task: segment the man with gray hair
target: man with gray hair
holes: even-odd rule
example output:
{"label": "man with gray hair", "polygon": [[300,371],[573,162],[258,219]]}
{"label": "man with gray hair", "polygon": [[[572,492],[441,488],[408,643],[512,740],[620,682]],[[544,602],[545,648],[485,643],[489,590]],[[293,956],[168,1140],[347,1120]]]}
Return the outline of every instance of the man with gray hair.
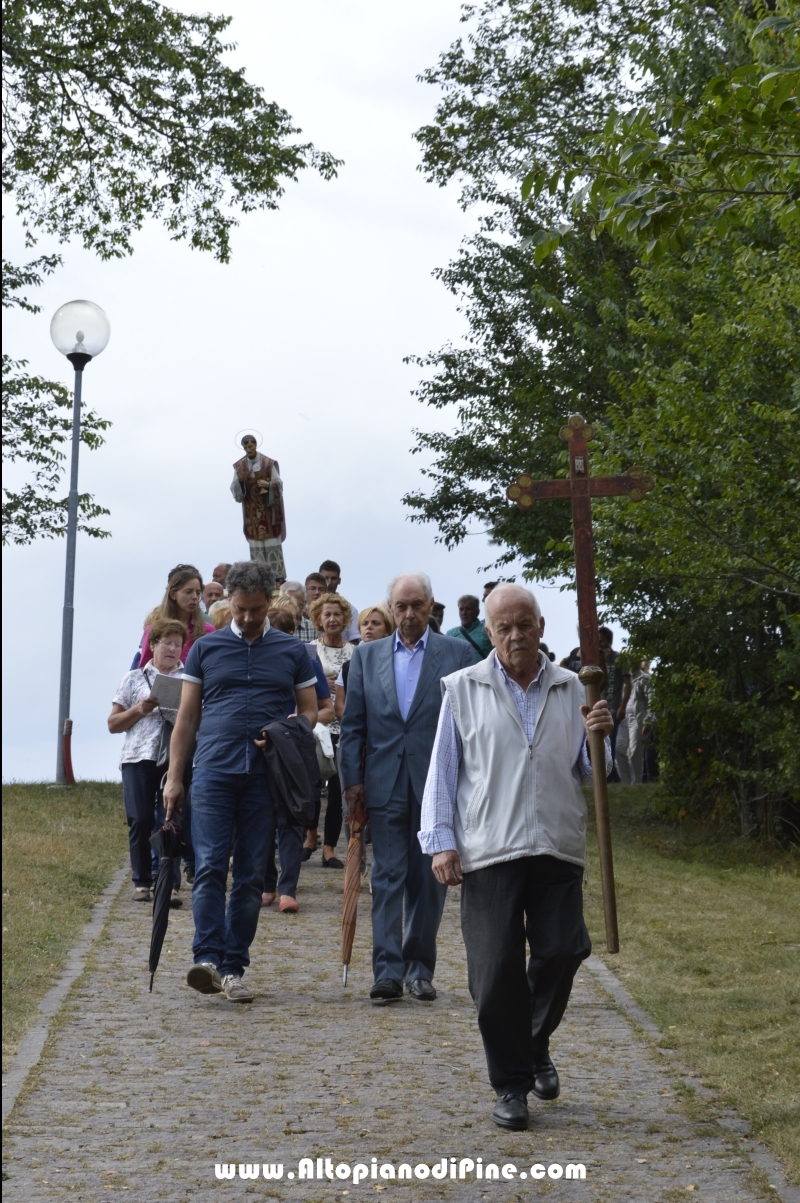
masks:
{"label": "man with gray hair", "polygon": [[212,580],[221,585],[225,591],[227,576],[232,564],[225,562],[221,562],[213,569],[212,576]]}
{"label": "man with gray hair", "polygon": [[279,590],[280,596],[289,596],[298,602],[301,612],[304,610],[306,599],[306,591],[304,586],[301,582],[294,580],[286,580],[280,586]]}
{"label": "man with gray hair", "polygon": [[351,659],[339,749],[339,772],[350,816],[371,823],[373,856],[373,984],[369,997],[377,1004],[402,998],[404,982],[412,999],[432,1002],[437,995],[432,983],[436,961],[436,940],[447,887],[432,876],[430,858],[419,845],[420,804],[442,699],[441,677],[474,663],[475,655],[470,645],[433,632],[427,624],[434,600],[429,577],[419,573],[396,577],[388,587],[388,604],[397,627],[393,636],[359,644]]}
{"label": "man with gray hair", "polygon": [[[249,949],[256,932],[268,855],[274,839],[276,812],[267,777],[266,762],[255,743],[268,723],[283,719],[293,708],[314,727],[317,719],[316,676],[305,648],[297,639],[271,627],[267,614],[275,585],[274,573],[262,560],[233,563],[227,577],[232,624],[196,640],[187,658],[180,707],[171,741],[169,772],[163,795],[167,818],[183,804],[183,769],[196,741],[192,787],[192,837],[195,853],[195,874],[192,901],[195,934],[193,943],[194,963],[187,975],[187,984],[203,994],[223,994],[232,1002],[250,1002],[255,995],[241,978],[249,962]],[[230,853],[233,857],[233,884],[226,909],[226,891]]]}
{"label": "man with gray hair", "polygon": [[279,591],[280,595],[290,594],[304,603],[306,594],[304,585],[300,581],[292,580],[286,580],[280,586]]}
{"label": "man with gray hair", "polygon": [[447,631],[448,637],[463,639],[473,647],[480,659],[484,659],[491,653],[492,645],[486,633],[484,623],[479,619],[480,601],[475,595],[463,595],[458,600],[458,608],[461,625]]}
{"label": "man with gray hair", "polygon": [[[592,772],[586,736],[589,729],[610,732],[614,725],[605,700],[588,709],[578,676],[553,664],[539,649],[545,623],[532,592],[517,585],[497,585],[486,601],[486,627],[494,649],[483,662],[444,678],[444,698],[422,804],[420,843],[440,885],[462,885],[461,916],[469,970],[469,988],[475,1003],[491,1082],[499,1097],[492,1118],[501,1128],[522,1129],[528,1126],[528,1092],[545,1101],[558,1097],[560,1086],[548,1043],[565,1012],[577,967],[592,951],[582,912],[582,879],[585,860],[586,807],[580,785]],[[525,937],[531,949],[526,970]],[[606,760],[610,764],[610,744],[606,739]]]}

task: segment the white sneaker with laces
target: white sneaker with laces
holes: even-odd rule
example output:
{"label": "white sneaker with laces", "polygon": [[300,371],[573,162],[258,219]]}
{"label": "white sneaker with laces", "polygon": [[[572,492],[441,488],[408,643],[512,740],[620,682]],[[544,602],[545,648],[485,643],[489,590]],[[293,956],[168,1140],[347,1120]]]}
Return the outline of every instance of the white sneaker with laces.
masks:
{"label": "white sneaker with laces", "polygon": [[253,1001],[254,997],[254,992],[247,986],[243,982],[241,976],[233,974],[227,974],[221,978],[223,992],[226,998],[230,1001],[243,1003]]}
{"label": "white sneaker with laces", "polygon": [[223,985],[217,968],[213,963],[203,962],[194,964],[187,974],[187,984],[202,994],[210,995],[224,993]]}

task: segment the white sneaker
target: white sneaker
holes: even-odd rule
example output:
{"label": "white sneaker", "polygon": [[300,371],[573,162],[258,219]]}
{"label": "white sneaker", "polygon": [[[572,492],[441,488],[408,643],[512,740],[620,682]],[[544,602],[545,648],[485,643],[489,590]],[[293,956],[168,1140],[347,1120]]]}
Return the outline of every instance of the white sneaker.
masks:
{"label": "white sneaker", "polygon": [[194,964],[187,974],[187,984],[202,994],[211,995],[223,993],[224,989],[217,967],[208,962]]}
{"label": "white sneaker", "polygon": [[227,974],[221,978],[222,990],[226,998],[231,1001],[243,1003],[253,1001],[254,997],[254,992],[247,986],[243,982],[241,976],[233,974]]}

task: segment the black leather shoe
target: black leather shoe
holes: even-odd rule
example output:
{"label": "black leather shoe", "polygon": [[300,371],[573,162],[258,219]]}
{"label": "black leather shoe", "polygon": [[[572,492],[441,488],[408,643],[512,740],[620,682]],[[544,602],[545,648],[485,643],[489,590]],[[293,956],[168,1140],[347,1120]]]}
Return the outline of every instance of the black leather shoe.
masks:
{"label": "black leather shoe", "polygon": [[529,1122],[529,1115],[526,1094],[513,1092],[500,1095],[492,1114],[492,1118],[495,1124],[504,1128],[515,1130],[524,1130],[528,1128]]}
{"label": "black leather shoe", "polygon": [[301,859],[302,863],[308,861],[316,850],[304,846],[302,850]]}
{"label": "black leather shoe", "polygon": [[327,868],[342,869],[345,867],[343,862],[335,856],[327,859],[322,855],[322,867]]}
{"label": "black leather shoe", "polygon": [[422,1001],[431,1002],[435,1000],[437,996],[437,992],[430,981],[423,979],[416,979],[407,983],[408,992],[415,1000]]}
{"label": "black leather shoe", "polygon": [[548,1055],[544,1060],[534,1067],[534,1083],[532,1091],[537,1098],[544,1101],[551,1101],[557,1098],[560,1092],[560,1085],[558,1073],[551,1059]]}
{"label": "black leather shoe", "polygon": [[370,999],[376,1003],[392,1001],[401,998],[403,994],[403,988],[401,983],[392,979],[381,979],[376,981],[370,991]]}

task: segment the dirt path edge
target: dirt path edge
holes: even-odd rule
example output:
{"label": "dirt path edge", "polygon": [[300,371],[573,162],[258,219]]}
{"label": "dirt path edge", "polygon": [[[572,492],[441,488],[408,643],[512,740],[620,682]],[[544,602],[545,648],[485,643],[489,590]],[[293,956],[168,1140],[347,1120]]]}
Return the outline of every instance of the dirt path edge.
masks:
{"label": "dirt path edge", "polygon": [[69,952],[64,970],[54,985],[39,1003],[35,1019],[23,1036],[7,1072],[2,1077],[2,1124],[6,1124],[29,1074],[39,1061],[53,1021],[72,987],[84,971],[88,954],[107,922],[112,904],[119,894],[130,873],[127,854],[125,862],[117,871],[94,905],[89,919],[76,943]]}

